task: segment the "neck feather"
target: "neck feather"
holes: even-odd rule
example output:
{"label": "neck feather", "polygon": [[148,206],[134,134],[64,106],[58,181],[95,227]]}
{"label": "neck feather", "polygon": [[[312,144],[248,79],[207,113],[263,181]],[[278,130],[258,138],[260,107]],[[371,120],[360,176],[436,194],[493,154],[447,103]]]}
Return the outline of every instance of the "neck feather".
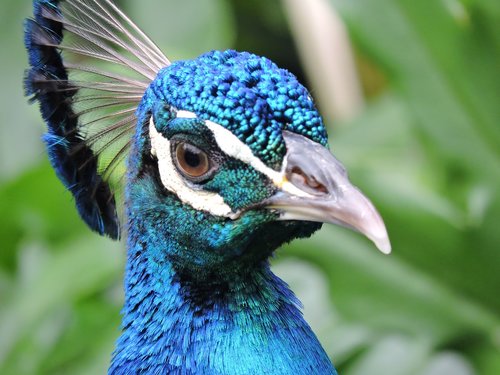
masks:
{"label": "neck feather", "polygon": [[298,302],[282,280],[273,275],[266,262],[245,275],[233,275],[232,281],[225,278],[209,281],[204,286],[175,270],[173,264],[160,254],[165,250],[140,240],[144,235],[131,229],[129,236],[129,246],[125,285],[126,297],[123,313],[122,335],[119,339],[109,374],[147,373],[170,374],[180,373],[185,374],[289,374],[294,373],[335,374],[335,371],[312,331],[304,320],[298,306]]}

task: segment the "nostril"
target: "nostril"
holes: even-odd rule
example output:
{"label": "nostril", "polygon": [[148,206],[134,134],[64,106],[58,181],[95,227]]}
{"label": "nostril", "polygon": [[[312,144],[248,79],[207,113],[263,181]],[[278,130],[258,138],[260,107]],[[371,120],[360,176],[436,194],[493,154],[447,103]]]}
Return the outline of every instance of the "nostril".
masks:
{"label": "nostril", "polygon": [[327,194],[328,192],[327,188],[321,183],[313,176],[309,176],[300,168],[295,166],[286,174],[291,183],[299,187],[307,188],[308,191],[314,194]]}
{"label": "nostril", "polygon": [[324,185],[319,182],[313,177],[311,176],[307,181],[307,185],[312,188],[321,193],[326,194],[328,193],[328,191]]}
{"label": "nostril", "polygon": [[303,171],[299,168],[297,167],[293,167],[287,174],[288,179],[295,185],[302,186],[300,185],[305,185],[307,184],[306,179],[307,181],[307,178]]}

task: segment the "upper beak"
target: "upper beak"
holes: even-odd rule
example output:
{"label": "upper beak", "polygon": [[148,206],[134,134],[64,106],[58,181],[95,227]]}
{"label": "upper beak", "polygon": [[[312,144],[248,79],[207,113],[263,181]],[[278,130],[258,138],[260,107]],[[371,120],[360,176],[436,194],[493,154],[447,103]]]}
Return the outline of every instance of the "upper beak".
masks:
{"label": "upper beak", "polygon": [[345,169],[339,161],[323,146],[303,136],[285,131],[284,135],[287,151],[285,158],[285,178],[278,192],[265,202],[266,207],[276,209],[281,212],[280,220],[301,220],[334,223],[359,231],[373,241],[379,250],[386,254],[390,253],[391,246],[383,220],[371,202],[354,186],[350,183]]}

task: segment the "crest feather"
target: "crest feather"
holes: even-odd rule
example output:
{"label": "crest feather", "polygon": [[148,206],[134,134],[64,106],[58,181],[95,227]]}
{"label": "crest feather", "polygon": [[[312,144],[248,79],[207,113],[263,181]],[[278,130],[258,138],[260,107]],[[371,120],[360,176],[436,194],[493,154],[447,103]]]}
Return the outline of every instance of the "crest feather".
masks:
{"label": "crest feather", "polygon": [[75,197],[78,210],[85,222],[95,231],[117,239],[120,234],[119,223],[115,202],[115,191],[124,173],[123,162],[127,155],[136,122],[135,112],[148,86],[162,68],[169,66],[170,62],[153,42],[110,0],[34,0],[34,18],[25,21],[25,44],[29,54],[30,69],[26,71],[25,82],[26,95],[39,102],[42,115],[49,129],[44,138],[52,165],[58,176]]}

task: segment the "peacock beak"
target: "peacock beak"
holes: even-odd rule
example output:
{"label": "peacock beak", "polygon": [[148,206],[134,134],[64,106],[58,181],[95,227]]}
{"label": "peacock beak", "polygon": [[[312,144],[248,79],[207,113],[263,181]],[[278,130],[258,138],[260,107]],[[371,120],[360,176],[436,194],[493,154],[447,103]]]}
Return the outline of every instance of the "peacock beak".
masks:
{"label": "peacock beak", "polygon": [[383,220],[371,202],[354,186],[350,183],[345,168],[325,147],[303,136],[285,131],[284,136],[287,148],[287,153],[285,159],[284,181],[280,185],[280,191],[265,202],[267,208],[277,209],[281,213],[280,220],[299,220],[334,223],[359,231],[375,243],[378,249],[386,254],[390,253],[391,246]]}

